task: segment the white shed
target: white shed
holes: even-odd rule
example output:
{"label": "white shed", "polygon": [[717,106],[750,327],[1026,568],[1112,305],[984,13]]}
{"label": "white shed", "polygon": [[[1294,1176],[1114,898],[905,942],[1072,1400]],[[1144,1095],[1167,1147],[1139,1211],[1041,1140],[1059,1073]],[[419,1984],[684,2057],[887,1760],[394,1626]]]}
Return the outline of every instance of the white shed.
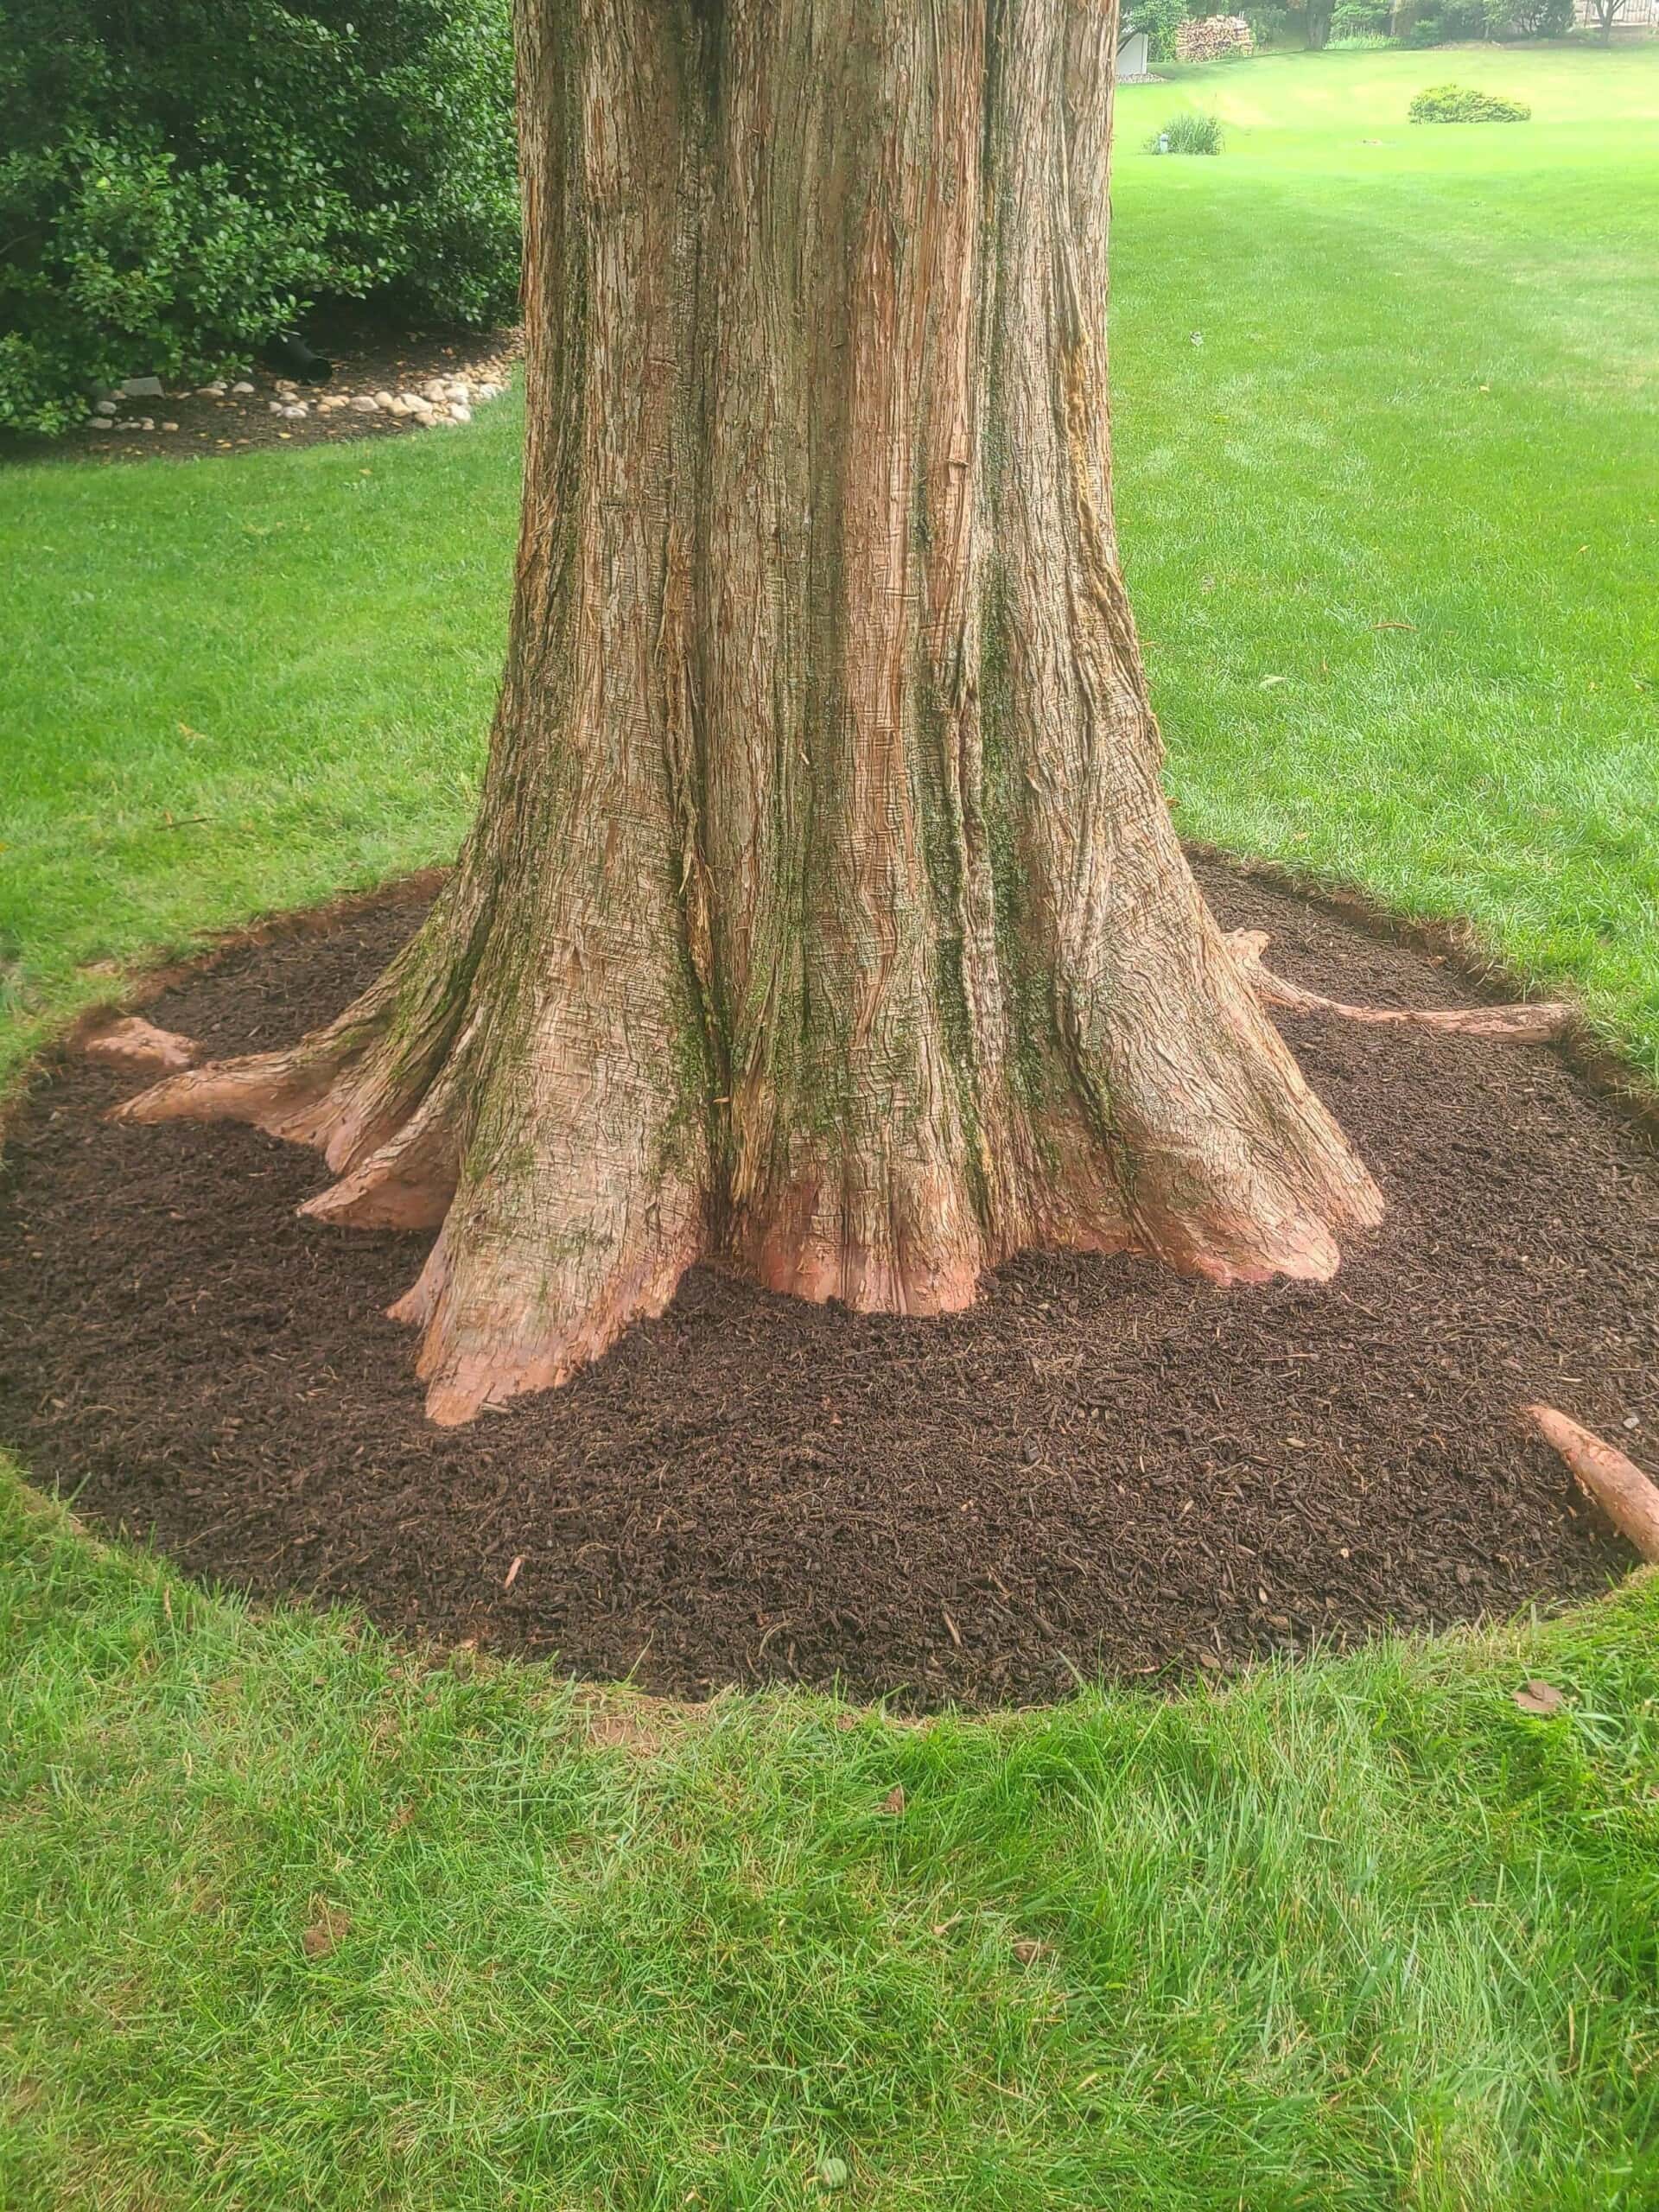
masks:
{"label": "white shed", "polygon": [[1118,82],[1145,80],[1149,74],[1148,39],[1144,30],[1132,30],[1124,35],[1117,47],[1116,60],[1116,78]]}

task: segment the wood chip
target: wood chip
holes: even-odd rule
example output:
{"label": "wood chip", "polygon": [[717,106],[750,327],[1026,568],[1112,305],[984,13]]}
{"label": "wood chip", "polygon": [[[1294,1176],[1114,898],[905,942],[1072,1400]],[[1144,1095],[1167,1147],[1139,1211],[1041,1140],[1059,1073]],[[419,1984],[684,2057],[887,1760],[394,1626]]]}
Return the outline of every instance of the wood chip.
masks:
{"label": "wood chip", "polygon": [[118,1020],[87,1039],[84,1047],[89,1057],[119,1065],[168,1072],[178,1072],[194,1065],[200,1050],[194,1039],[159,1028],[136,1016]]}
{"label": "wood chip", "polygon": [[1522,1712],[1542,1716],[1553,1715],[1563,1708],[1567,1701],[1562,1693],[1550,1683],[1535,1678],[1512,1694],[1514,1702]]}

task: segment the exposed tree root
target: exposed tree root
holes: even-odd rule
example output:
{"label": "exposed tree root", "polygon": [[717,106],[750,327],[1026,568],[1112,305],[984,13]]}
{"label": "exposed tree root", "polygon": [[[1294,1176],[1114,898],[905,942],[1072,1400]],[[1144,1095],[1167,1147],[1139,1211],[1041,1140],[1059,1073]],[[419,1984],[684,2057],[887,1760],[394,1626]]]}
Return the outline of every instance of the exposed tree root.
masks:
{"label": "exposed tree root", "polygon": [[557,1387],[604,1353],[633,1321],[658,1317],[667,1306],[685,1271],[703,1252],[702,1214],[690,1192],[669,1190],[608,1245],[559,1240],[540,1249],[488,1201],[474,1193],[458,1198],[415,1286],[389,1310],[391,1318],[423,1331],[416,1374],[428,1384],[426,1410],[439,1426],[455,1426],[522,1393]]}
{"label": "exposed tree root", "polygon": [[1580,1486],[1649,1563],[1659,1563],[1659,1486],[1627,1456],[1555,1408],[1536,1402],[1523,1408],[1523,1418],[1560,1454]]}
{"label": "exposed tree root", "polygon": [[161,1029],[137,1016],[119,1019],[86,1039],[84,1048],[90,1057],[125,1067],[168,1073],[183,1071],[193,1066],[200,1057],[200,1048],[194,1039]]}
{"label": "exposed tree root", "polygon": [[1329,1013],[1352,1020],[1380,1026],[1412,1027],[1438,1033],[1524,1043],[1548,1043],[1560,1039],[1573,1022],[1574,1009],[1563,1002],[1545,1002],[1440,1009],[1413,1009],[1365,1007],[1334,1000],[1285,980],[1262,964],[1269,935],[1262,931],[1240,930],[1224,933],[1229,948],[1262,1002],[1288,1010]]}
{"label": "exposed tree root", "polygon": [[290,1141],[321,1145],[333,1113],[327,1076],[310,1076],[301,1048],[188,1067],[111,1109],[111,1121],[154,1125],[174,1120],[234,1120],[246,1122]]}

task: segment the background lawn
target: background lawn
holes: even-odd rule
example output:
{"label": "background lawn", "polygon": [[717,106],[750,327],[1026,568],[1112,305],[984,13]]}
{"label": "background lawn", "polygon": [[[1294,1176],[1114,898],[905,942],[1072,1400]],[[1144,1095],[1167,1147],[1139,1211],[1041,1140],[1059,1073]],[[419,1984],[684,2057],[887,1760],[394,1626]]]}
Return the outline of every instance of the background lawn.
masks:
{"label": "background lawn", "polygon": [[[569,1689],[544,1669],[409,1651],[340,1614],[257,1613],[92,1541],[0,1475],[0,2202],[10,2212],[124,2208],[874,2207],[1181,2209],[1181,2212],[1641,2212],[1659,2196],[1659,1583],[1649,1577],[1570,1618],[1258,1675],[1175,1701],[1086,1694],[1057,1712],[908,1729],[815,1697],[725,1697],[695,1714]],[[1656,395],[1659,384],[1659,49],[1271,57],[1127,91],[1121,102],[1115,345],[1122,529],[1185,828],[1433,912],[1463,914],[1538,978],[1575,985],[1608,1031],[1659,1070]],[[0,474],[0,553],[10,586],[0,688],[0,918],[10,1063],[124,959],[448,854],[468,817],[499,655],[512,546],[518,421],[503,403],[463,434],[185,467],[53,466]],[[1402,118],[1412,90],[1449,78],[1529,99],[1530,124],[1414,130]],[[1138,144],[1181,104],[1215,107],[1235,128],[1219,161],[1152,160]],[[1536,1673],[1570,1694],[1552,1720],[1518,1712],[1510,1692]]]}

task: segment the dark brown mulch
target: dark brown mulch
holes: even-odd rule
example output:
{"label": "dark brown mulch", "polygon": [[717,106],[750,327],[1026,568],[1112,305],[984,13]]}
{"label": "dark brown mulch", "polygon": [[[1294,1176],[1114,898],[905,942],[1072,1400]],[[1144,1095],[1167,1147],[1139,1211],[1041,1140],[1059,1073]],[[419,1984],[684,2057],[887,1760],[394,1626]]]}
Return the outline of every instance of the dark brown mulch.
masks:
{"label": "dark brown mulch", "polygon": [[[970,1313],[920,1324],[805,1306],[708,1269],[574,1385],[447,1433],[423,1422],[410,1337],[381,1315],[417,1270],[424,1240],[302,1224],[292,1210],[324,1179],[316,1157],[235,1127],[118,1129],[99,1116],[134,1080],[71,1058],[43,1077],[16,1119],[0,1211],[0,1436],[97,1523],[154,1541],[191,1568],[253,1591],[353,1597],[382,1624],[554,1656],[570,1669],[683,1694],[772,1677],[895,1694],[918,1707],[1049,1699],[1083,1675],[1146,1676],[1399,1626],[1425,1627],[1596,1592],[1631,1563],[1512,1415],[1541,1395],[1643,1454],[1659,1427],[1659,1181],[1648,1148],[1553,1052],[1300,1019],[1290,1025],[1305,1067],[1380,1176],[1392,1205],[1386,1228],[1328,1286],[1220,1294],[1138,1261],[1033,1256],[1003,1269]],[[306,934],[236,948],[168,990],[149,1014],[225,1051],[283,1040],[339,1007],[404,938],[419,908],[396,899]],[[1272,930],[1275,965],[1347,998],[1439,1004],[1468,995],[1441,964],[1276,890],[1207,868],[1223,918]]]}

